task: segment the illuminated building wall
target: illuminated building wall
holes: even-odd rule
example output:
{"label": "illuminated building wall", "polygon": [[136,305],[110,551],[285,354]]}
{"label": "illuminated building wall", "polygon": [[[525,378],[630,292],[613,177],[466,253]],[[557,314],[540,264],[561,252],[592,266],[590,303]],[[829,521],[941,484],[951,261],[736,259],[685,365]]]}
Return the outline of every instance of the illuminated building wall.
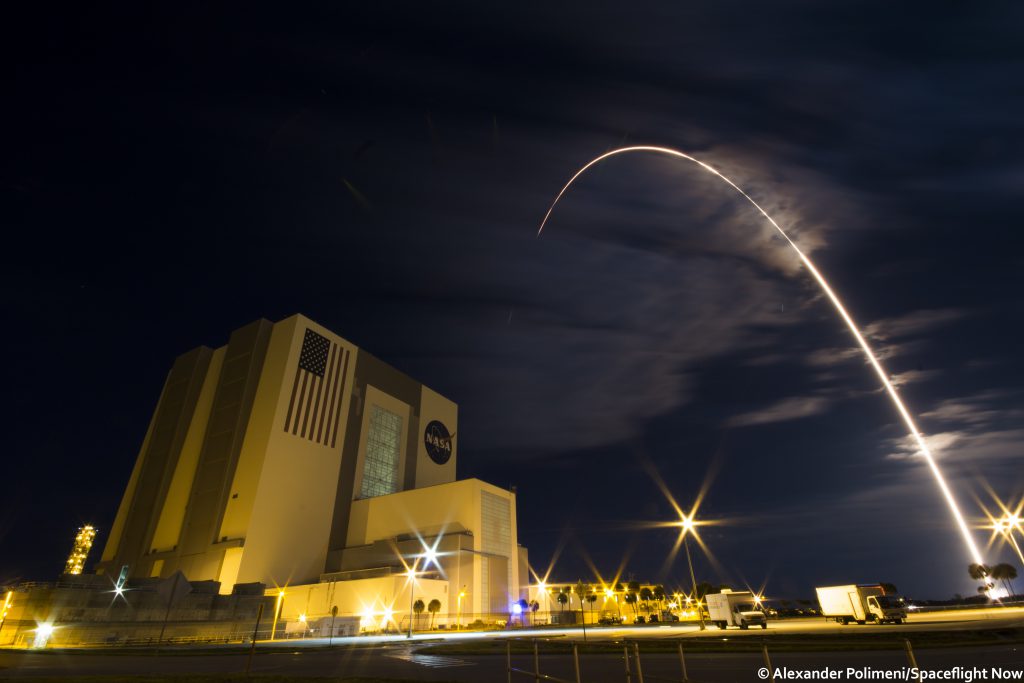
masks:
{"label": "illuminated building wall", "polygon": [[96,535],[96,529],[89,524],[79,528],[75,538],[72,550],[66,562],[64,573],[68,575],[78,575],[82,573],[87,558]]}
{"label": "illuminated building wall", "polygon": [[322,574],[341,570],[354,501],[453,482],[457,456],[457,405],[307,318],[296,315],[276,323],[260,320],[234,331],[225,347],[199,347],[177,358],[169,372],[96,571],[116,576],[126,564],[132,577],[167,576],[180,569],[190,580],[218,580],[225,594],[237,583],[258,582],[280,585],[317,581]]}
{"label": "illuminated building wall", "polygon": [[520,555],[525,560],[525,550],[517,545],[516,494],[476,479],[468,479],[354,502],[345,550],[341,562],[341,571],[355,573],[366,567],[391,567],[396,571],[402,569],[398,556],[410,563],[415,556],[423,554],[424,546],[435,548],[437,555],[436,572],[447,579],[451,585],[445,609],[450,617],[459,611],[458,592],[466,592],[460,610],[466,614],[500,614],[509,612],[509,605],[520,598],[520,578],[524,583],[529,578],[520,574]]}

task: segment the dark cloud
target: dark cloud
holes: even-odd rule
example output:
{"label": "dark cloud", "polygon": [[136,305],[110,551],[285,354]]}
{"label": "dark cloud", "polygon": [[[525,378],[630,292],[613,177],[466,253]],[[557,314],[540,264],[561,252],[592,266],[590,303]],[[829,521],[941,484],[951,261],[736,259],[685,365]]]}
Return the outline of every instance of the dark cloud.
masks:
{"label": "dark cloud", "polygon": [[[693,497],[712,462],[722,463],[705,503],[706,513],[743,521],[708,535],[723,572],[735,578],[771,574],[779,592],[807,595],[815,581],[893,580],[917,593],[968,593],[963,552],[941,499],[904,444],[902,426],[839,320],[774,231],[728,187],[690,164],[646,155],[616,158],[593,170],[568,194],[540,240],[534,231],[555,193],[581,163],[618,144],[647,143],[680,146],[735,178],[814,258],[866,330],[939,450],[963,503],[985,478],[1007,499],[1024,495],[1016,454],[1022,320],[1017,188],[1022,172],[1024,101],[1018,83],[1020,5],[729,2],[696,4],[368,7],[336,5],[278,11],[136,7],[120,10],[75,6],[6,25],[14,66],[0,177],[8,242],[1,271],[8,365],[3,372],[12,480],[42,483],[53,503],[31,526],[21,520],[38,502],[28,487],[5,498],[0,530],[5,575],[47,576],[80,520],[108,527],[166,368],[175,355],[200,343],[219,344],[240,323],[302,311],[458,401],[462,410],[460,474],[519,485],[521,539],[542,566],[565,529],[609,572],[629,542],[621,520],[672,515],[634,456],[645,453],[681,501]],[[629,569],[641,577],[656,574],[672,541],[655,533],[636,546]],[[588,571],[577,553],[564,552],[557,573],[568,580]],[[794,559],[814,546],[815,562]],[[588,495],[566,495],[570,482]]]}

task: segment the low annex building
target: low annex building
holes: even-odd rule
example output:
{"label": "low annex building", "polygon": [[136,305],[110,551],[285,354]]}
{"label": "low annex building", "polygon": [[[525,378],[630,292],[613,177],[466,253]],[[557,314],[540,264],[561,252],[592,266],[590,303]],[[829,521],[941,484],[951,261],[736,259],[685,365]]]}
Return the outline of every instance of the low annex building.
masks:
{"label": "low annex building", "polygon": [[189,582],[217,581],[219,594],[230,594],[236,585],[264,584],[281,619],[308,621],[332,613],[359,616],[365,629],[404,628],[413,599],[441,603],[429,616],[437,624],[508,619],[509,605],[526,596],[526,551],[517,544],[516,494],[475,479],[457,481],[458,405],[304,316],[296,315],[276,323],[260,320],[233,331],[226,345],[215,349],[201,346],[178,357],[171,367],[96,570],[97,574],[134,580],[170,577],[180,571]]}

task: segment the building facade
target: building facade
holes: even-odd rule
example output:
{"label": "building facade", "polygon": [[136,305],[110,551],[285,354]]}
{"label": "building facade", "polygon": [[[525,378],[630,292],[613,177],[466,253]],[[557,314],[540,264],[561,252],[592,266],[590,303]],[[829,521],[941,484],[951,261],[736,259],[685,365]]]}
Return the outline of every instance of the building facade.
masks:
{"label": "building facade", "polygon": [[[270,591],[346,581],[375,581],[404,572],[429,545],[442,554],[421,580],[438,580],[446,612],[500,612],[520,595],[520,556],[526,552],[517,545],[514,493],[475,480],[457,481],[458,405],[307,318],[296,315],[276,323],[260,320],[234,331],[224,347],[199,347],[178,357],[169,372],[96,571],[116,578],[125,567],[130,578],[166,578],[179,571],[190,581],[216,581],[225,595],[237,584],[264,583]],[[338,608],[344,613],[358,613],[372,596],[356,596]],[[346,584],[344,591],[359,593],[357,584]]]}

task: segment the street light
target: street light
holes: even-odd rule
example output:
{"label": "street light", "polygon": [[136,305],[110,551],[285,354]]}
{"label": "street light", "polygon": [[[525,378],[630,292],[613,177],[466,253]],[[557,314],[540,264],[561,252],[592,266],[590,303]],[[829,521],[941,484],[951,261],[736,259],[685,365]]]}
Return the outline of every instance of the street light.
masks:
{"label": "street light", "polygon": [[[407,575],[410,587],[410,600],[408,638],[412,639],[414,618],[414,592],[416,576],[421,573],[425,574],[432,563],[439,568],[437,547],[441,539],[440,535],[436,538],[433,546],[429,546],[421,540],[421,544],[423,547],[423,552],[417,555],[413,556],[413,562],[412,566],[407,568],[406,577]],[[421,558],[423,561],[424,571],[417,572],[417,566]]]}
{"label": "street light", "polygon": [[608,601],[615,601],[616,606],[617,615],[620,615],[618,603],[617,596],[614,590],[611,586],[605,586],[603,590],[604,594],[604,603],[601,610],[604,610],[606,606]]}
{"label": "street light", "polygon": [[550,621],[550,599],[549,588],[544,580],[539,580],[536,586],[538,594],[544,595],[545,610],[548,616],[548,620]]}
{"label": "street light", "polygon": [[414,592],[416,572],[416,567],[419,558],[418,557],[414,559],[413,565],[407,570],[407,576],[409,581],[410,591],[409,627],[407,637],[411,639],[413,634],[414,599]]}
{"label": "street light", "polygon": [[706,630],[706,627],[703,616],[703,611],[697,593],[697,589],[691,555],[688,543],[688,535],[694,528],[695,524],[692,516],[683,515],[679,525],[683,531],[683,542],[686,554],[692,585],[693,594],[697,605],[697,609],[700,622],[700,630]]}
{"label": "street light", "polygon": [[281,613],[285,591],[279,589],[276,601],[274,616],[270,641],[275,641],[277,623]]}
{"label": "street light", "polygon": [[992,529],[997,533],[1001,534],[1004,538],[1010,542],[1017,554],[1020,560],[1024,565],[1024,555],[1014,536],[1014,531],[1022,532],[1022,519],[1016,514],[1007,514],[997,520],[993,520]]}

